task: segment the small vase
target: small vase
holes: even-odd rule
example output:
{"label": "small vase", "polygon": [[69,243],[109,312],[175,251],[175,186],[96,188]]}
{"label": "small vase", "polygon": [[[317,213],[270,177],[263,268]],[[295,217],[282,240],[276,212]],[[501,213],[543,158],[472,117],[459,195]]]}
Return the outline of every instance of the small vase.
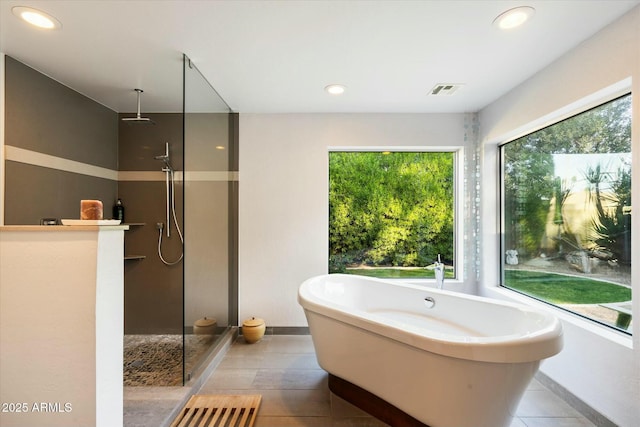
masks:
{"label": "small vase", "polygon": [[253,317],[244,321],[242,327],[242,333],[246,342],[249,343],[254,343],[258,341],[263,338],[266,328],[265,321],[262,319]]}
{"label": "small vase", "polygon": [[210,318],[205,317],[194,322],[193,331],[195,335],[215,335],[216,322],[216,318]]}

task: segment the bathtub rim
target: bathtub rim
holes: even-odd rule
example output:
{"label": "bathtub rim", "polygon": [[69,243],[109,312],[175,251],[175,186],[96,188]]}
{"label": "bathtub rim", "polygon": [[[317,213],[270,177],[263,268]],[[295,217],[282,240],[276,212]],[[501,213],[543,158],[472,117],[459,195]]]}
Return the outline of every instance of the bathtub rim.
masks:
{"label": "bathtub rim", "polygon": [[[551,313],[521,304],[484,297],[430,288],[408,283],[399,283],[374,277],[344,274],[325,274],[309,278],[300,285],[298,292],[298,302],[304,309],[341,322],[422,350],[451,357],[482,362],[505,363],[524,363],[537,361],[554,356],[562,350],[563,342],[563,331],[561,321]],[[345,307],[326,300],[318,301],[309,289],[311,283],[329,278],[363,279],[397,287],[404,287],[432,294],[440,294],[468,300],[514,308],[520,311],[541,315],[547,321],[546,326],[526,335],[504,335],[496,339],[489,338],[467,341],[460,339],[446,339],[453,336],[437,333],[419,333],[383,323],[375,316],[363,311],[347,311]]]}

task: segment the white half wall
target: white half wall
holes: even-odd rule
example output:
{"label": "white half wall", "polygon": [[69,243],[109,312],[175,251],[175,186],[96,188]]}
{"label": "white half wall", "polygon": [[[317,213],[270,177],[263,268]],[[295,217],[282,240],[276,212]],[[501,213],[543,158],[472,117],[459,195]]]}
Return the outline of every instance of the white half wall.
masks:
{"label": "white half wall", "polygon": [[[4,193],[5,193],[5,150],[5,54],[0,51],[0,200],[4,204],[5,197]],[[0,226],[4,225],[4,206],[0,211]]]}
{"label": "white half wall", "polygon": [[[636,8],[521,85],[480,112],[481,140],[483,144],[482,193],[482,240],[484,261],[482,271],[483,293],[490,296],[534,304],[531,299],[519,297],[514,293],[497,287],[499,280],[499,238],[497,180],[498,144],[523,135],[577,113],[622,93],[633,92],[633,127],[632,131],[633,161],[633,199],[640,201],[640,107],[640,6]],[[621,427],[637,426],[640,413],[640,323],[634,318],[633,338],[554,309],[563,321],[565,336],[565,348],[560,354],[544,362],[540,370],[596,410]],[[640,314],[640,261],[632,265],[633,311]],[[635,261],[639,260],[637,254],[640,249],[640,218],[635,211],[632,220],[632,249]],[[545,305],[545,309],[554,310]]]}
{"label": "white half wall", "polygon": [[3,404],[12,405],[0,411],[0,425],[16,427],[48,426],[53,427],[123,427],[123,382],[124,270],[124,231],[128,226],[5,226],[0,228],[0,395]]}
{"label": "white half wall", "polygon": [[240,322],[252,316],[264,318],[268,326],[308,326],[304,314],[297,302],[297,289],[304,280],[315,275],[326,274],[328,270],[328,147],[440,147],[465,145],[464,114],[241,114],[240,118],[239,239],[239,310]]}

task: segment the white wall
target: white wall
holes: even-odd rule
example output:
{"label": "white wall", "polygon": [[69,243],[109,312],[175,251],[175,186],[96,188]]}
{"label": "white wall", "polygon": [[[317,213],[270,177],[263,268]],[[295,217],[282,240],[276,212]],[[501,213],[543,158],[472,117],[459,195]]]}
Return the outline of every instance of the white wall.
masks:
{"label": "white wall", "polygon": [[0,228],[0,392],[3,403],[24,403],[23,411],[0,411],[0,425],[18,427],[44,426],[85,427],[115,427],[123,425],[123,342],[124,306],[123,227],[8,226]]}
{"label": "white wall", "polygon": [[[497,101],[480,112],[481,138],[483,142],[482,195],[482,220],[484,256],[482,282],[485,286],[484,293],[499,298],[526,301],[510,292],[496,288],[498,281],[498,264],[491,260],[499,259],[499,230],[495,213],[498,207],[496,190],[497,174],[497,144],[529,132],[587,108],[623,92],[633,89],[633,200],[640,200],[640,107],[640,6],[626,15]],[[557,310],[565,329],[565,348],[559,355],[544,362],[541,370],[582,400],[620,426],[637,426],[640,414],[640,326],[635,319],[633,338],[597,326]],[[633,220],[632,250],[636,255],[640,250],[640,219],[634,211]],[[637,296],[640,290],[640,263],[636,262],[632,267],[633,294]],[[635,298],[633,308],[634,313],[640,313],[640,298]]]}
{"label": "white wall", "polygon": [[[304,279],[328,272],[328,147],[419,146],[463,146],[465,138],[464,114],[241,114],[240,118],[239,249],[239,311],[240,321],[252,316],[265,318],[267,326],[307,326],[304,314],[297,302],[297,289]],[[459,285],[463,289],[473,288],[472,278]]]}

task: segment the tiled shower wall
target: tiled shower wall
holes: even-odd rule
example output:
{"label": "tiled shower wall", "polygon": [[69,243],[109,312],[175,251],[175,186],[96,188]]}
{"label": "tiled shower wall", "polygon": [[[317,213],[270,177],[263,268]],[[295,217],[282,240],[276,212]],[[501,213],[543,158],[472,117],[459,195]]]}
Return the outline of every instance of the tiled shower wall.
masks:
{"label": "tiled shower wall", "polygon": [[[156,224],[163,223],[162,255],[168,261],[177,260],[181,254],[182,246],[172,217],[171,222],[171,236],[166,238],[166,177],[162,169],[165,163],[153,157],[165,154],[165,142],[170,144],[170,161],[176,172],[174,181],[175,195],[175,211],[180,228],[184,233],[183,216],[183,183],[182,179],[183,161],[183,115],[179,113],[142,114],[152,119],[155,124],[129,124],[122,122],[119,126],[118,141],[118,155],[119,173],[118,194],[125,207],[125,222],[132,224],[125,237],[125,254],[144,258],[125,261],[125,334],[182,334],[183,298],[183,262],[168,267],[162,263],[158,255],[159,231]],[[121,118],[132,114],[121,114]]]}
{"label": "tiled shower wall", "polygon": [[104,202],[106,215],[110,215],[111,206],[117,195],[117,148],[118,126],[116,113],[10,57],[5,56],[5,195],[4,212],[6,225],[39,224],[42,218],[79,218],[81,199],[98,199]]}

